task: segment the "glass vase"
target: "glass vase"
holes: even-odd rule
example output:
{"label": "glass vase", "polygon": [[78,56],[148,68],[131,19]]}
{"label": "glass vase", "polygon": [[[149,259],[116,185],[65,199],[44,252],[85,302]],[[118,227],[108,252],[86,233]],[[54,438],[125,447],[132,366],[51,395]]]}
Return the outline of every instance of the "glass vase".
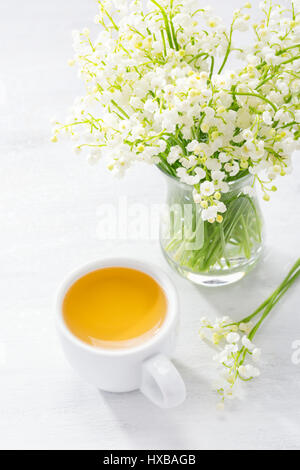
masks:
{"label": "glass vase", "polygon": [[221,201],[228,207],[224,214],[222,223],[205,221],[201,217],[202,209],[201,204],[196,204],[193,199],[193,187],[180,182],[176,178],[165,174],[167,185],[167,200],[162,213],[160,225],[160,240],[163,253],[169,264],[184,277],[199,285],[212,286],[220,286],[230,284],[240,280],[253,268],[258,261],[262,252],[263,242],[262,232],[263,222],[255,191],[251,195],[244,192],[245,187],[251,186],[254,178],[250,175],[246,176],[229,184],[229,191],[222,195]]}

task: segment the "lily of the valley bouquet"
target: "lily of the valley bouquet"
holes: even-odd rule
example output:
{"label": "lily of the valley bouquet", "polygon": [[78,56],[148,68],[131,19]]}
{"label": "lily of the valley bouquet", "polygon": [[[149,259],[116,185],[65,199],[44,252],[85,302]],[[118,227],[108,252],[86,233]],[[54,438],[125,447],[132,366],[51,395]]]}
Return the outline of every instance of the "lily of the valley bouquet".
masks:
{"label": "lily of the valley bouquet", "polygon": [[[170,177],[169,204],[182,206],[188,202],[194,205],[191,219],[183,235],[181,224],[169,222],[169,236],[164,238],[162,245],[169,261],[183,273],[229,273],[239,271],[237,278],[256,262],[261,250],[261,217],[254,194],[254,183],[258,182],[265,200],[269,200],[271,191],[276,191],[275,180],[291,171],[291,154],[297,145],[300,121],[299,99],[300,87],[299,69],[300,59],[299,0],[280,5],[267,0],[261,3],[262,14],[259,23],[252,25],[253,41],[243,48],[240,33],[249,30],[251,3],[234,12],[230,27],[225,26],[221,18],[200,0],[149,0],[146,10],[140,0],[98,0],[99,11],[94,20],[102,29],[93,40],[88,29],[74,33],[75,58],[69,61],[71,65],[77,63],[86,87],[86,94],[76,100],[70,116],[64,124],[55,122],[53,142],[62,131],[71,136],[76,151],[87,150],[90,162],[95,162],[106,155],[108,170],[120,175],[136,161],[156,165]],[[237,64],[232,68],[232,58]]]}
{"label": "lily of the valley bouquet", "polygon": [[[249,29],[251,4],[247,3],[234,13],[231,25],[227,28],[221,18],[199,0],[150,0],[145,9],[141,0],[98,0],[99,11],[94,20],[102,29],[93,40],[88,29],[74,33],[75,58],[69,61],[71,66],[77,63],[86,87],[86,95],[76,100],[70,116],[64,124],[55,122],[53,141],[63,132],[69,134],[77,152],[86,150],[91,164],[106,157],[108,170],[120,175],[137,160],[158,166],[167,175],[169,218],[161,224],[168,227],[168,236],[162,237],[162,247],[168,260],[181,274],[198,283],[216,285],[239,280],[258,259],[262,245],[262,221],[254,190],[255,181],[261,189],[265,200],[269,200],[271,192],[276,191],[276,178],[291,172],[291,156],[300,134],[300,109],[299,105],[300,83],[300,1],[296,0],[278,4],[266,0],[261,3],[261,19],[252,26],[253,39],[243,48],[241,33]],[[280,286],[254,313],[237,322],[227,317],[212,322],[204,317],[201,322],[200,337],[218,349],[215,359],[221,367],[221,382],[217,387],[222,408],[226,398],[233,398],[238,382],[251,380],[259,375],[257,364],[261,351],[252,342],[262,323],[279,300],[300,275],[299,258]]]}

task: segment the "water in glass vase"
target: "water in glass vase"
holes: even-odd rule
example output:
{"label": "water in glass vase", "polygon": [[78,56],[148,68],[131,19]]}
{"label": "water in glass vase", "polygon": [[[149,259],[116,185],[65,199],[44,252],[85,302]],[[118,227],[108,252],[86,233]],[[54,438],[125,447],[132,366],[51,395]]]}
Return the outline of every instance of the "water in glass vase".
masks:
{"label": "water in glass vase", "polygon": [[195,204],[193,197],[193,187],[180,182],[174,177],[166,175],[168,187],[167,198],[167,203],[161,219],[160,234],[161,247],[169,264],[179,273],[196,284],[210,286],[219,286],[233,283],[243,278],[255,265],[259,259],[262,251],[262,217],[255,192],[252,196],[244,193],[244,188],[252,184],[253,180],[250,175],[229,183],[230,188],[228,192],[222,195],[222,200],[228,209],[223,215],[222,223],[203,221],[201,216],[202,208],[200,204]]}

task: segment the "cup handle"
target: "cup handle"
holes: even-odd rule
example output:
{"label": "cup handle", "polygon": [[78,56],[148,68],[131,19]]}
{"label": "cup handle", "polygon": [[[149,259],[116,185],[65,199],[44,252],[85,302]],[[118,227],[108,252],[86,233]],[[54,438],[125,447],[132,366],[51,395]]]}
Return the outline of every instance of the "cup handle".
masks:
{"label": "cup handle", "polygon": [[158,354],[144,361],[142,368],[142,383],[140,388],[142,392],[148,399],[161,408],[170,408],[178,406],[185,400],[186,394],[186,389],[182,378],[178,371],[171,361],[165,356],[161,354]]}

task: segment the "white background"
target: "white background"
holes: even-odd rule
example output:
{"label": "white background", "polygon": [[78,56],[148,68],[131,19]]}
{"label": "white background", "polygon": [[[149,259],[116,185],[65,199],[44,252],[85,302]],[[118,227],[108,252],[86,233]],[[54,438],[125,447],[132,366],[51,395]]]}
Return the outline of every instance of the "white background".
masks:
{"label": "white background", "polygon": [[[233,403],[222,415],[215,410],[216,397],[211,388],[212,353],[197,337],[200,317],[229,314],[238,319],[252,312],[273,290],[299,255],[299,163],[296,154],[294,175],[281,180],[280,189],[264,207],[267,237],[265,258],[259,267],[238,285],[217,290],[208,290],[195,287],[171,272],[164,261],[157,241],[101,241],[97,236],[100,203],[109,202],[117,205],[119,196],[128,196],[130,202],[155,203],[163,202],[165,191],[164,181],[154,168],[140,166],[131,170],[124,180],[115,180],[100,167],[90,167],[82,157],[73,155],[69,144],[50,144],[50,120],[53,115],[63,118],[69,105],[81,89],[75,70],[67,67],[66,62],[72,56],[71,30],[89,25],[96,11],[93,0],[9,0],[0,3],[0,147],[1,151],[0,210],[0,444],[1,448],[135,449],[142,448],[163,449],[294,449],[300,447],[300,366],[292,364],[292,342],[300,337],[299,286],[295,286],[278,306],[257,337],[257,342],[263,349],[262,376],[248,386],[247,399]],[[165,268],[174,280],[179,293],[181,305],[181,327],[175,361],[186,382],[189,397],[181,407],[168,411],[157,409],[138,392],[121,395],[101,393],[78,378],[65,360],[57,340],[54,321],[54,299],[59,284],[70,270],[92,259],[114,255],[127,255],[154,262]],[[215,1],[211,2],[229,20],[232,8],[240,5],[239,1]]]}

